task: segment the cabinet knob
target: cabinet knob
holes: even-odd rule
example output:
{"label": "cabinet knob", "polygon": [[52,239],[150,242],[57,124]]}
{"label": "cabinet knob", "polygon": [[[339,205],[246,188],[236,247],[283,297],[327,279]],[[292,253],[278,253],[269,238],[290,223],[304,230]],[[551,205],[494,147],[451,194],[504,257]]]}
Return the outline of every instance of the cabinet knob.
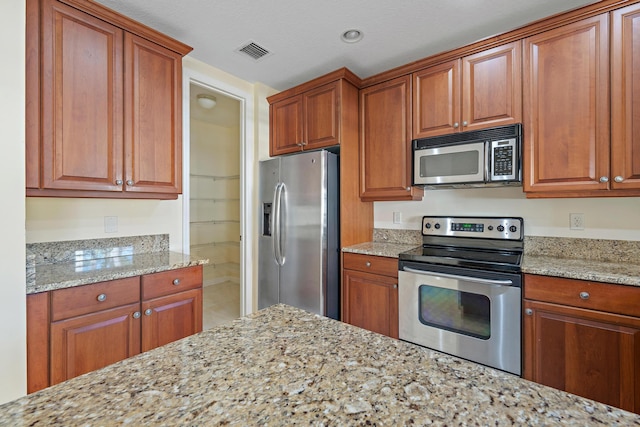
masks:
{"label": "cabinet knob", "polygon": [[144,312],[144,314],[148,316],[152,314],[152,309],[148,308],[150,309],[146,309]]}
{"label": "cabinet knob", "polygon": [[132,316],[133,316],[133,318],[137,319],[141,317],[141,313],[139,311],[135,311],[137,312],[134,312]]}
{"label": "cabinet knob", "polygon": [[174,279],[172,283],[174,284],[172,285],[179,285],[180,283],[180,279],[176,278],[177,279]]}
{"label": "cabinet knob", "polygon": [[453,125],[453,128],[457,128],[459,127],[459,123],[457,122],[456,121]]}
{"label": "cabinet knob", "polygon": [[366,267],[370,267],[371,265],[372,264],[368,261],[365,263]]}
{"label": "cabinet knob", "polygon": [[301,142],[302,146],[306,146],[308,143],[304,141]]}
{"label": "cabinet knob", "polygon": [[396,284],[394,284],[393,287],[395,289],[397,289],[398,285]]}
{"label": "cabinet knob", "polygon": [[468,123],[467,121],[463,121],[463,127],[465,127],[469,124]]}
{"label": "cabinet knob", "polygon": [[406,191],[410,191],[409,192],[411,191],[411,187],[409,185],[407,188],[406,186]]}
{"label": "cabinet knob", "polygon": [[105,301],[107,298],[106,294],[102,293],[97,296],[97,300],[101,302]]}
{"label": "cabinet knob", "polygon": [[619,183],[624,181],[624,178],[621,176],[616,176],[614,179],[615,182]]}
{"label": "cabinet knob", "polygon": [[134,181],[132,180],[127,180],[126,183],[128,186],[132,186],[134,185]]}
{"label": "cabinet knob", "polygon": [[116,185],[121,185],[123,184],[123,180],[119,179],[115,181]]}
{"label": "cabinet knob", "polygon": [[580,292],[579,297],[584,300],[585,300],[589,299],[590,295],[588,292]]}
{"label": "cabinet knob", "polygon": [[609,178],[607,176],[603,176],[598,180],[602,183],[605,183],[609,181]]}
{"label": "cabinet knob", "polygon": [[533,314],[533,310],[529,308],[525,309],[525,314],[529,316],[531,316]]}

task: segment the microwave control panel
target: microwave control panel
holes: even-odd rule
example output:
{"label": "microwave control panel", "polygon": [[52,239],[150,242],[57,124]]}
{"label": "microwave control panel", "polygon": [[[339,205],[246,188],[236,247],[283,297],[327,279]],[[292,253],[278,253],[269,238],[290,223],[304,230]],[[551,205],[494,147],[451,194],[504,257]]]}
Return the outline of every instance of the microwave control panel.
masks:
{"label": "microwave control panel", "polygon": [[495,140],[489,142],[490,154],[490,181],[497,181],[506,180],[508,181],[519,180],[519,167],[518,163],[519,153],[519,148],[515,137],[510,139]]}

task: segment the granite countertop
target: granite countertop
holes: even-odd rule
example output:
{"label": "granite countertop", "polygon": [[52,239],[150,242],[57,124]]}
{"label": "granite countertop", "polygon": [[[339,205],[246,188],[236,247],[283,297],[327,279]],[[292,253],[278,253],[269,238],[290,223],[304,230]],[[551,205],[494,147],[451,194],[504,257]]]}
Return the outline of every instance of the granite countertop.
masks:
{"label": "granite countertop", "polygon": [[208,259],[204,259],[177,252],[165,251],[125,255],[53,264],[33,265],[27,268],[27,279],[26,288],[27,294],[31,294],[111,280],[147,274],[208,263]]}
{"label": "granite countertop", "polygon": [[640,425],[640,416],[522,379],[509,374],[284,305],[276,305],[264,310],[73,379],[0,406],[0,425],[22,426],[33,425],[239,425],[445,425]]}
{"label": "granite countertop", "polygon": [[389,257],[394,258],[398,258],[398,254],[415,248],[418,245],[412,244],[389,242],[367,242],[345,247],[341,250],[344,252],[371,255]]}

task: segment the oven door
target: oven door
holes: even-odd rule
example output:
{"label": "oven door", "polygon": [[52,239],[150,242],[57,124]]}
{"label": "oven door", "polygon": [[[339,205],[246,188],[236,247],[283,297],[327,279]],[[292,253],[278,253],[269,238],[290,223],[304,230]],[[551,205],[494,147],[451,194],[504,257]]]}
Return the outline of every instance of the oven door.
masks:
{"label": "oven door", "polygon": [[462,184],[473,183],[485,183],[485,173],[487,160],[485,156],[485,142],[475,142],[449,146],[418,149],[414,151],[414,185]]}
{"label": "oven door", "polygon": [[521,294],[521,279],[519,274],[497,273],[454,267],[423,265],[416,268],[417,263],[408,263],[413,267],[403,266],[399,274],[399,338],[414,343],[519,375],[521,374],[521,324],[520,320]]}

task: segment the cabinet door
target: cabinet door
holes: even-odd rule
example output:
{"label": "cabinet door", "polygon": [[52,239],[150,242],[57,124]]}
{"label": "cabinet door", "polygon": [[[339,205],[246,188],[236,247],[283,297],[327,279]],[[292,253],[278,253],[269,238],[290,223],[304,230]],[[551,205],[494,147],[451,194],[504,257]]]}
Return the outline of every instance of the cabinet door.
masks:
{"label": "cabinet door", "polygon": [[524,190],[529,192],[544,191],[608,190],[609,174],[609,93],[608,14],[603,14],[535,35],[524,40],[524,184]]}
{"label": "cabinet door", "polygon": [[302,151],[302,143],[304,139],[303,126],[303,104],[302,95],[288,98],[270,105],[270,156],[274,156]]}
{"label": "cabinet door", "polygon": [[135,192],[178,194],[182,191],[181,174],[182,161],[181,126],[181,84],[181,55],[140,37],[125,33],[125,140],[125,190]]}
{"label": "cabinet door", "polygon": [[316,149],[338,145],[339,143],[340,111],[340,101],[339,82],[335,82],[307,92],[303,96],[304,126],[304,149]]}
{"label": "cabinet door", "polygon": [[455,60],[420,71],[413,74],[413,139],[453,133],[460,130],[460,60]]}
{"label": "cabinet door", "polygon": [[520,123],[522,119],[522,83],[521,42],[515,42],[510,44],[481,52],[462,59],[462,114],[461,131],[468,131],[516,123]]}
{"label": "cabinet door", "polygon": [[89,314],[51,323],[51,385],[100,368],[140,353],[140,320],[133,315],[139,311],[140,305],[136,303],[112,309]]}
{"label": "cabinet door", "polygon": [[640,5],[635,4],[612,12],[612,96],[611,151],[612,159],[611,163],[612,189],[640,189]]}
{"label": "cabinet door", "polygon": [[114,26],[53,0],[44,0],[42,11],[42,68],[41,73],[42,107],[42,187],[48,189],[122,191],[122,185],[115,182],[122,179],[123,140],[122,89],[123,72],[122,68],[123,32]]}
{"label": "cabinet door", "polygon": [[344,305],[343,316],[345,322],[368,330],[389,336],[393,338],[398,338],[398,303],[397,278],[371,274],[350,270],[344,270],[343,284],[344,288],[342,305]]}
{"label": "cabinet door", "polygon": [[202,289],[196,289],[154,299],[142,302],[142,351],[147,351],[166,344],[202,331]]}
{"label": "cabinet door", "polygon": [[398,200],[418,200],[422,198],[423,190],[412,186],[411,167],[411,83],[410,76],[404,76],[399,78],[363,89],[360,94],[360,196],[363,201]]}
{"label": "cabinet door", "polygon": [[524,378],[588,398],[631,411],[640,412],[640,318],[611,314],[598,311],[524,300],[524,310],[531,310],[531,315],[524,315]]}

